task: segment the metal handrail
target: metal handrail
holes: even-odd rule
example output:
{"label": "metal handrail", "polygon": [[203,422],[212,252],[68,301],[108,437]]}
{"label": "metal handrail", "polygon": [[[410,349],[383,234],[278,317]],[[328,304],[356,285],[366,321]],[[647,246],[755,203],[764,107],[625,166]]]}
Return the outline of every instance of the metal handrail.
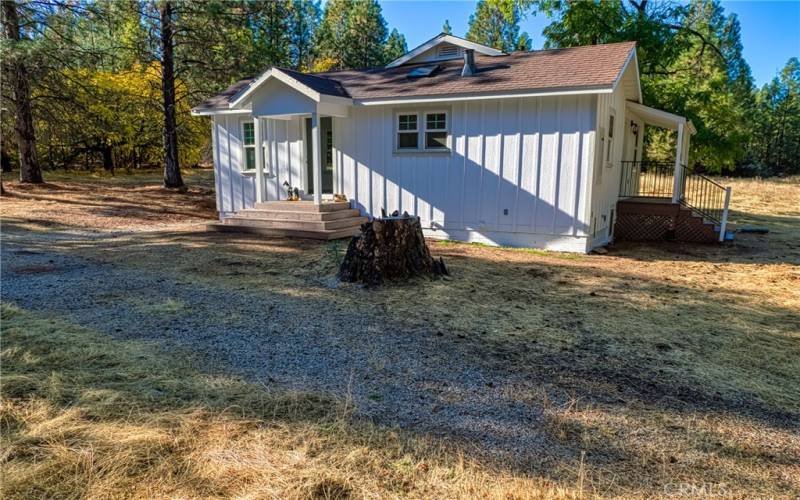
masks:
{"label": "metal handrail", "polygon": [[663,161],[621,161],[622,169],[620,183],[620,197],[668,198],[672,198],[674,179],[674,163]]}

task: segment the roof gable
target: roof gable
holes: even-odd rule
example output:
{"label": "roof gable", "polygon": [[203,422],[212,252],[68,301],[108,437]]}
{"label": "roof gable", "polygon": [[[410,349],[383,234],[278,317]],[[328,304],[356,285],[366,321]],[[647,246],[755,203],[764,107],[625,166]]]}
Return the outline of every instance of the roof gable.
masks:
{"label": "roof gable", "polygon": [[[464,49],[469,49],[473,50],[477,53],[489,56],[498,56],[505,55],[505,53],[497,49],[445,33],[442,33],[411,50],[399,58],[386,65],[386,68],[393,68],[405,64],[412,64],[416,62],[423,62],[418,59],[426,61],[445,60],[460,57],[460,52],[441,54],[436,54],[435,49],[439,46],[460,48],[462,53]],[[430,57],[424,58],[427,54]]]}
{"label": "roof gable", "polygon": [[316,102],[320,102],[323,96],[328,96],[349,99],[349,94],[339,82],[328,78],[323,78],[310,74],[306,74],[291,70],[272,67],[234,95],[229,98],[229,108],[235,108],[244,103],[266,82],[271,79],[277,79]]}

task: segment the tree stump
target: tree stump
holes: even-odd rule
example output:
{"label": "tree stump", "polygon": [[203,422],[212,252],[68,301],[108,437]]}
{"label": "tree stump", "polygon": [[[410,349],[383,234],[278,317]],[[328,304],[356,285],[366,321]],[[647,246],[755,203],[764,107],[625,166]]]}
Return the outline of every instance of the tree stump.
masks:
{"label": "tree stump", "polygon": [[435,260],[431,255],[424,238],[419,218],[405,213],[400,215],[396,212],[391,216],[373,220],[361,226],[361,234],[353,237],[349,244],[346,254],[340,266],[339,277],[344,282],[361,282],[369,286],[375,286],[387,280],[406,279],[415,276],[440,276],[449,274],[442,259]]}

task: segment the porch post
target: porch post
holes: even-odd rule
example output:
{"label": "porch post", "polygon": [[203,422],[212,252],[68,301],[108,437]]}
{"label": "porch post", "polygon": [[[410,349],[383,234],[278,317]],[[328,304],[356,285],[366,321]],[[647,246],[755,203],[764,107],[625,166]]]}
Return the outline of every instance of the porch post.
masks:
{"label": "porch post", "polygon": [[321,167],[322,163],[321,152],[321,138],[320,117],[318,112],[312,112],[311,116],[312,136],[312,149],[313,191],[314,189],[313,197],[315,205],[320,205],[322,201],[322,176]]}
{"label": "porch post", "polygon": [[255,177],[256,183],[256,202],[259,203],[264,202],[264,189],[263,166],[263,146],[260,125],[260,118],[256,115],[254,118],[254,132],[255,154],[255,163],[256,173]]}
{"label": "porch post", "polygon": [[679,122],[677,131],[676,152],[675,159],[673,185],[672,202],[675,203],[679,203],[683,195],[682,167],[682,161],[684,134],[684,124]]}

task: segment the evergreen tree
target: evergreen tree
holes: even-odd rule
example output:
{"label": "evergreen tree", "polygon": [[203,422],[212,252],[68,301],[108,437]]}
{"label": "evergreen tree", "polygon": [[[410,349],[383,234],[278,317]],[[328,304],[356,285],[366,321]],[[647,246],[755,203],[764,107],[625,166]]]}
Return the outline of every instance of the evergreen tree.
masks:
{"label": "evergreen tree", "polygon": [[442,27],[442,33],[450,35],[452,34],[452,29],[449,20],[445,20],[445,21]]}
{"label": "evergreen tree", "polygon": [[750,117],[751,126],[750,130],[751,138],[748,161],[740,172],[751,175],[800,174],[800,59],[793,57],[770,83],[764,85],[755,95],[754,111]]}
{"label": "evergreen tree", "polygon": [[[733,16],[726,16],[718,0],[693,0],[686,4],[639,2],[578,2],[554,3],[542,0],[536,6],[554,20],[544,29],[545,47],[559,47],[636,40],[645,103],[661,109],[666,109],[691,119],[699,132],[692,138],[690,157],[700,167],[715,171],[732,168],[746,156],[748,108],[752,107],[752,81],[749,68],[742,57],[738,20]],[[670,137],[649,126],[646,137],[649,151],[670,151],[669,147],[661,147]]]}
{"label": "evergreen tree", "polygon": [[350,68],[361,68],[379,66],[387,63],[387,27],[377,0],[330,0],[325,7],[317,34],[318,61],[315,70]]}
{"label": "evergreen tree", "polygon": [[292,8],[290,42],[290,50],[291,64],[294,69],[303,70],[308,70],[312,65],[315,53],[314,40],[314,35],[320,22],[320,4],[319,0],[294,0],[292,4]]}
{"label": "evergreen tree", "polygon": [[518,50],[530,50],[530,37],[525,33],[520,34],[519,22],[521,17],[521,11],[518,3],[507,0],[479,0],[475,11],[470,17],[466,39],[507,52]]}
{"label": "evergreen tree", "polygon": [[3,55],[3,72],[11,87],[11,101],[13,105],[15,123],[14,127],[16,136],[20,167],[20,181],[28,183],[42,183],[43,179],[36,152],[36,137],[33,121],[33,112],[28,67],[26,61],[24,44],[26,39],[21,28],[20,17],[17,3],[12,0],[3,0],[2,5],[3,24],[5,37],[8,43]]}
{"label": "evergreen tree", "polygon": [[385,60],[388,62],[395,60],[408,52],[406,41],[404,35],[400,34],[397,29],[393,29],[388,38],[386,45],[386,49]]}
{"label": "evergreen tree", "polygon": [[518,38],[516,44],[515,50],[520,51],[530,51],[532,48],[532,41],[530,37],[526,32],[522,32]]}

